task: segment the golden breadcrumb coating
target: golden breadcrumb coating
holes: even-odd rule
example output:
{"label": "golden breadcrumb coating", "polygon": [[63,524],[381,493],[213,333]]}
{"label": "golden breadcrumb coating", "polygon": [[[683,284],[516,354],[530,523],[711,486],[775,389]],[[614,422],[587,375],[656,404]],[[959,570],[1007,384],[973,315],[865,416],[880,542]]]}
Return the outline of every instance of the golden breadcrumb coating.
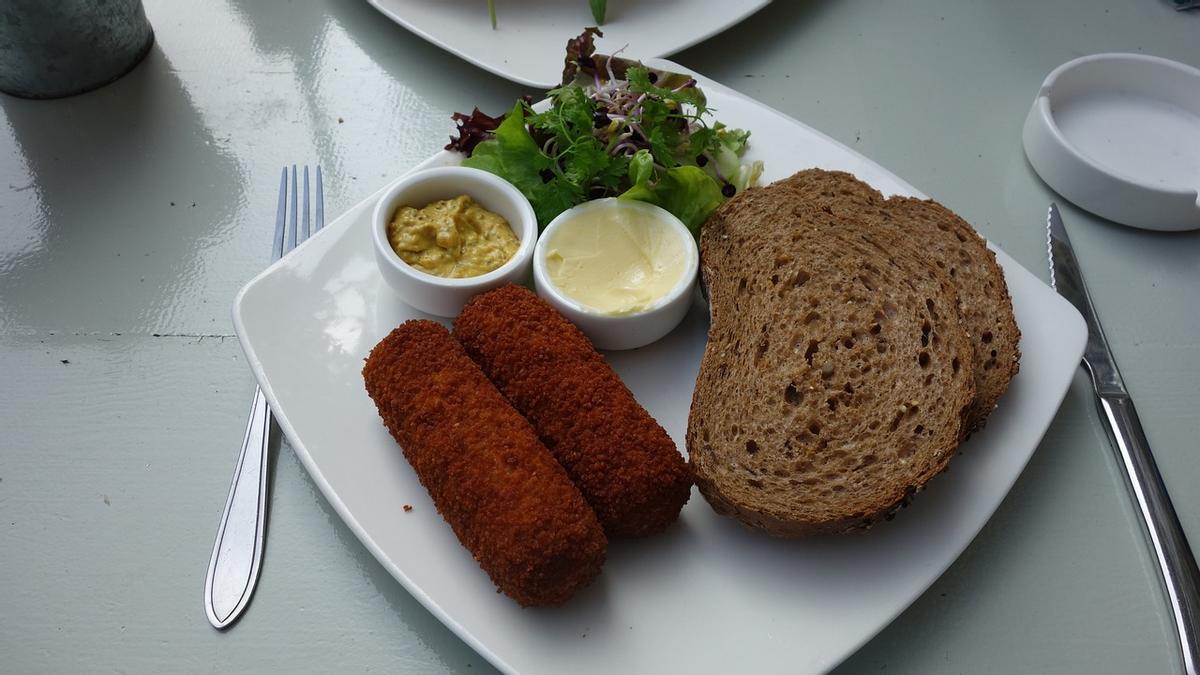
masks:
{"label": "golden breadcrumb coating", "polygon": [[659,532],[673,522],[690,496],[691,472],[669,436],[641,405],[580,330],[532,292],[520,286],[509,285],[472,298],[454,323],[454,335],[497,387],[533,425],[540,437],[577,485],[610,536],[642,536]]}
{"label": "golden breadcrumb coating", "polygon": [[597,518],[569,477],[537,437],[531,426],[505,399],[445,328],[429,320],[409,321],[396,328],[371,351],[363,371],[366,388],[384,422],[446,522],[499,589],[524,606],[561,604],[598,575],[606,554],[607,541]]}

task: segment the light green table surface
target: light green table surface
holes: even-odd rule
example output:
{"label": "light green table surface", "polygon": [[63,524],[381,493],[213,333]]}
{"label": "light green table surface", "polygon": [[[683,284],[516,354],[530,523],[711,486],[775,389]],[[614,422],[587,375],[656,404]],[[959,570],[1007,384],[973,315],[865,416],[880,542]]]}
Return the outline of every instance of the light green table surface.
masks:
{"label": "light green table surface", "polygon": [[[261,584],[242,623],[223,635],[208,627],[200,604],[203,576],[254,386],[231,326],[229,308],[236,290],[266,265],[280,165],[323,164],[330,219],[442,146],[454,109],[505,110],[523,90],[421,41],[358,0],[177,2],[147,1],[158,42],[145,63],[120,81],[94,93],[51,102],[0,99],[0,672],[490,672],[489,666],[395,583],[342,524],[285,445],[275,466],[270,535]],[[1176,14],[1165,0],[946,0],[940,1],[780,0],[746,22],[674,58],[852,146],[958,211],[993,241],[1044,278],[1044,213],[1053,193],[1033,174],[1020,147],[1020,128],[1035,91],[1048,70],[1076,56],[1112,50],[1154,54],[1200,66],[1200,13]],[[1179,661],[1152,565],[1081,374],[1030,465],[989,525],[938,583],[837,672],[942,673],[1171,673]],[[1118,226],[1068,206],[1063,211],[1103,319],[1187,532],[1200,543],[1199,340],[1200,235],[1159,235]]]}

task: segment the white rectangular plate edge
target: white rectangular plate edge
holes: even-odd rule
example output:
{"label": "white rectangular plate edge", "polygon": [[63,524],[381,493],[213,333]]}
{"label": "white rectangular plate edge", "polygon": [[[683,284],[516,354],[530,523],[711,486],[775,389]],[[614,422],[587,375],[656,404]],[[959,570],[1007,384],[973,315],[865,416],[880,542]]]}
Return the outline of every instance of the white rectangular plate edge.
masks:
{"label": "white rectangular plate edge", "polygon": [[[373,555],[429,610],[495,666],[509,672],[550,672],[567,657],[578,672],[604,672],[618,652],[627,671],[657,671],[669,666],[703,672],[737,667],[761,671],[822,672],[834,666],[889,623],[943,572],[982,528],[1024,467],[1062,400],[1081,355],[1087,330],[1075,309],[1000,250],[996,254],[1006,273],[1023,335],[1023,369],[986,429],[970,441],[964,454],[893,522],[852,538],[781,543],[719,518],[695,492],[678,527],[654,540],[613,543],[604,575],[564,609],[521,610],[494,590],[436,513],[374,413],[353,368],[388,327],[415,313],[399,304],[375,274],[365,227],[374,194],[240,290],[234,306],[234,324],[249,362],[293,448],[326,498]],[[701,77],[710,99],[719,102],[721,120],[772,139],[750,148],[767,162],[768,181],[810,165],[850,170],[886,192],[919,195],[912,187],[848,148],[780,114]],[[610,355],[610,362],[680,444],[706,317],[701,310],[692,312],[678,331],[643,351]],[[670,382],[653,374],[654,363],[679,374]],[[417,167],[450,162],[454,158],[441,153]],[[886,554],[889,568],[877,570],[872,560]],[[414,504],[413,514],[401,513],[400,502]],[[658,61],[660,67],[685,70],[670,62]],[[814,620],[812,608],[825,607]]]}

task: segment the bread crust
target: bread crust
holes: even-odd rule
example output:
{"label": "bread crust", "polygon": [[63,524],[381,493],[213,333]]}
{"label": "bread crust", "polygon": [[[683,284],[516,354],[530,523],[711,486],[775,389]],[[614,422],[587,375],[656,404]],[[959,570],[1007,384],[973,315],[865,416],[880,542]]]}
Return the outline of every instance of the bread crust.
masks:
{"label": "bread crust", "polygon": [[883,212],[885,218],[897,223],[903,223],[920,232],[919,240],[931,245],[931,253],[943,261],[959,288],[961,319],[973,344],[976,384],[976,399],[968,415],[968,433],[982,427],[1018,372],[1020,359],[1020,336],[1004,274],[984,239],[962,218],[934,200],[923,200],[907,197],[892,197],[885,202]]}

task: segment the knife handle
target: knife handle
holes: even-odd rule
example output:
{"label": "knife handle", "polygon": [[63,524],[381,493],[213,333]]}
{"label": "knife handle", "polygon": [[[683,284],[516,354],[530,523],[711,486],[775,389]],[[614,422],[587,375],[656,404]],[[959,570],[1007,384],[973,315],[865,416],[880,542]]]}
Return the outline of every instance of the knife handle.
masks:
{"label": "knife handle", "polygon": [[1123,466],[1129,489],[1139,509],[1148,539],[1154,552],[1162,583],[1169,602],[1181,649],[1184,671],[1188,675],[1200,675],[1200,576],[1196,561],[1156,465],[1132,400],[1128,395],[1100,395],[1096,401],[1114,450]]}

